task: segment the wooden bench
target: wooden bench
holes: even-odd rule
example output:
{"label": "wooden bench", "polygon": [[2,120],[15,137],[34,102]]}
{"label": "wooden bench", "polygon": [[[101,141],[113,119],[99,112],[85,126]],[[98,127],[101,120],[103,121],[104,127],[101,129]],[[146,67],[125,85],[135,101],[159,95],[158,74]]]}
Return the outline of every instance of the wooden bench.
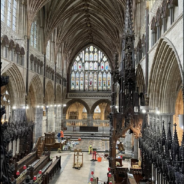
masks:
{"label": "wooden bench", "polygon": [[15,173],[14,173],[16,177],[16,173],[18,169],[20,173],[23,171],[23,167],[25,164],[27,168],[28,166],[29,165],[34,162],[34,161],[38,159],[37,154],[37,152],[35,151],[31,153],[26,156],[17,162],[16,161],[15,168]]}
{"label": "wooden bench", "polygon": [[59,157],[56,156],[56,159],[46,171],[43,177],[43,184],[48,184],[49,182],[49,180],[51,180],[56,171],[61,168],[61,156]]}
{"label": "wooden bench", "polygon": [[39,162],[34,165],[33,169],[33,173],[31,173],[32,177],[33,177],[33,176],[38,174],[39,170],[43,170],[42,169],[45,165],[51,161],[50,156],[50,152],[45,155],[41,156]]}

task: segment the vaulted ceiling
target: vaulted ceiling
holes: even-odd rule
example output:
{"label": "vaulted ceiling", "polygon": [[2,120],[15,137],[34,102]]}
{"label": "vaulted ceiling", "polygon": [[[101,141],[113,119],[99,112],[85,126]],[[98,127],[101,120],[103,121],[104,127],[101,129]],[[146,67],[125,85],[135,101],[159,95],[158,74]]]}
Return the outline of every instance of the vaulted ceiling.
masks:
{"label": "vaulted ceiling", "polygon": [[29,18],[31,23],[38,12],[41,11],[43,12],[44,27],[45,47],[51,35],[54,30],[56,37],[56,48],[59,48],[62,44],[64,53],[67,55],[67,60],[71,61],[78,51],[88,44],[93,43],[104,51],[110,59],[112,61],[115,52],[120,53],[121,49],[121,45],[123,32],[124,20],[124,9],[126,0],[49,0],[27,0],[28,4]]}

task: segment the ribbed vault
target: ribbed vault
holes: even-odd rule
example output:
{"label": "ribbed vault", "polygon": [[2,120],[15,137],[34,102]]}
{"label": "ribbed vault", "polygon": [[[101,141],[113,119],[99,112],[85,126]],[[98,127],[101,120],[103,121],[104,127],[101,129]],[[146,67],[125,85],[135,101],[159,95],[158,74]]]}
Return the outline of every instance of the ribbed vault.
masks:
{"label": "ribbed vault", "polygon": [[[55,55],[56,55],[60,46],[62,46],[62,51],[66,56],[68,61],[72,61],[72,59],[76,54],[80,50],[88,44],[92,43],[99,47],[106,53],[112,62],[113,56],[115,52],[120,53],[121,51],[121,45],[123,32],[124,18],[124,14],[125,0],[107,0],[103,1],[99,0],[59,0],[54,0],[50,1],[46,0],[39,0],[37,1],[33,1],[30,5],[28,5],[32,7],[30,15],[34,16],[36,12],[40,11],[43,15],[44,25],[44,39],[45,41],[44,48],[46,48],[47,42],[50,38],[52,33],[54,32],[56,36],[56,42]],[[40,1],[38,9],[34,4],[38,3]],[[43,8],[40,8],[41,4]]]}

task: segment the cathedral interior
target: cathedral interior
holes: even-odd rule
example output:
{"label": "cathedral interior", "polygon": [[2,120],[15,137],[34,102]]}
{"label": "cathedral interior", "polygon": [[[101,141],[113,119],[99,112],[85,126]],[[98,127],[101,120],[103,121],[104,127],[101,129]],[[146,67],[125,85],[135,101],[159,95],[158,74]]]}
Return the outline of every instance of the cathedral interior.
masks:
{"label": "cathedral interior", "polygon": [[184,79],[183,40],[184,28],[183,19],[184,0],[30,0],[1,0],[1,165],[0,184],[145,184],[184,184]]}

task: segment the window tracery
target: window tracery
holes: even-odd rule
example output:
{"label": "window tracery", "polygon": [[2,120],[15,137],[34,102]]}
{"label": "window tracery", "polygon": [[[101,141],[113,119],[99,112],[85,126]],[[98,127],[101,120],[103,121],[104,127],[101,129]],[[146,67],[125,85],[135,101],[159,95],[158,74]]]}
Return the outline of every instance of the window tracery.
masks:
{"label": "window tracery", "polygon": [[34,46],[32,47],[37,48],[37,35],[38,37],[37,32],[37,21],[35,21],[32,23],[31,30],[31,38],[30,36],[31,40],[30,38],[31,44],[31,46]]}
{"label": "window tracery", "polygon": [[108,59],[104,53],[100,50],[92,45],[90,45],[83,50],[75,57],[72,68],[71,69],[70,81],[71,81],[70,85],[70,89],[72,90],[85,91],[110,90],[111,88],[111,73],[110,75],[111,70],[110,65]]}

